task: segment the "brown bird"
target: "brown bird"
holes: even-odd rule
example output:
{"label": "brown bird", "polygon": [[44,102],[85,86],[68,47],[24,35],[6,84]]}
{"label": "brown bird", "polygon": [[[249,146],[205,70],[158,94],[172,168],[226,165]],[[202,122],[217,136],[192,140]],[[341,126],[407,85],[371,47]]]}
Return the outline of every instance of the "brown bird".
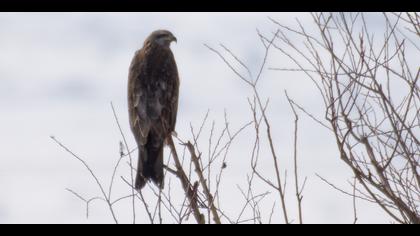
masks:
{"label": "brown bird", "polygon": [[163,150],[165,141],[175,129],[178,105],[179,87],[179,79],[177,67],[173,54],[170,48],[170,43],[177,40],[173,34],[166,30],[156,30],[146,39],[142,48],[136,52],[130,66],[128,82],[128,95],[129,117],[130,125],[138,146],[138,152],[139,156],[135,188],[141,190],[150,179],[160,188],[163,188],[164,184],[163,163]]}

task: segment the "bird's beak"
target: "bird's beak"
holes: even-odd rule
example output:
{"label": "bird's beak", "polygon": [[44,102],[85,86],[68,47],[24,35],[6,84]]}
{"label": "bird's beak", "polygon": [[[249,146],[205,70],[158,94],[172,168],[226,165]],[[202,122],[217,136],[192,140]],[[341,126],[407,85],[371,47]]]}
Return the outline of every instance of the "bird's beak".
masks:
{"label": "bird's beak", "polygon": [[172,38],[172,42],[173,40],[176,44],[177,43],[177,39],[174,35]]}

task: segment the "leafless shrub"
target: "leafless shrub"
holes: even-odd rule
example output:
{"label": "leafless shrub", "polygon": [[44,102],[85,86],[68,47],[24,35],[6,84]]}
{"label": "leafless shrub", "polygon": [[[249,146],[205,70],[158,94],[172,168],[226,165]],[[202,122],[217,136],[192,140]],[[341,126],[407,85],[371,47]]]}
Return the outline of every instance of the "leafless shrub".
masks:
{"label": "leafless shrub", "polygon": [[[382,14],[382,21],[384,25],[383,35],[378,36],[368,24],[364,13],[313,13],[312,17],[317,29],[311,33],[298,21],[296,30],[275,20],[270,19],[278,28],[274,43],[270,37],[264,37],[265,41],[270,43],[280,52],[294,62],[297,68],[270,68],[282,71],[300,71],[307,75],[318,89],[325,106],[325,124],[311,115],[317,122],[329,127],[335,137],[341,160],[343,160],[353,172],[358,184],[354,183],[354,193],[349,193],[377,204],[398,223],[420,223],[419,204],[420,200],[420,182],[419,171],[420,147],[418,138],[420,120],[419,107],[420,103],[419,82],[420,68],[418,62],[419,24],[420,16],[416,13],[404,13]],[[414,50],[417,54],[417,58],[408,58],[407,50]],[[289,38],[292,36],[301,38],[304,43],[299,45]]]}
{"label": "leafless shrub", "polygon": [[[167,222],[185,223],[192,214],[197,224],[210,223],[221,224],[223,218],[230,223],[234,223],[222,210],[217,207],[219,201],[220,185],[222,179],[223,173],[226,168],[226,161],[230,147],[236,138],[242,131],[251,126],[252,122],[246,123],[236,131],[232,131],[229,127],[226,112],[224,127],[221,133],[218,137],[214,137],[215,122],[213,122],[211,129],[211,135],[208,142],[212,143],[216,140],[215,146],[210,145],[207,160],[205,163],[200,147],[199,142],[202,131],[207,122],[208,114],[207,113],[197,134],[191,124],[191,129],[192,141],[184,141],[177,137],[178,145],[175,144],[172,138],[169,139],[168,145],[171,150],[171,158],[173,161],[174,168],[168,164],[165,166],[166,174],[175,176],[181,182],[181,187],[184,191],[184,197],[179,204],[172,196],[172,184],[171,180],[166,188],[167,192],[157,190],[154,186],[148,183],[148,189],[156,197],[154,209],[151,206],[153,201],[147,201],[142,191],[136,192],[133,184],[134,178],[121,176],[122,182],[128,186],[132,194],[112,199],[112,192],[114,184],[117,177],[117,173],[124,159],[131,170],[130,176],[134,175],[135,168],[133,167],[131,153],[137,150],[130,150],[116,114],[113,105],[111,104],[112,111],[123,141],[120,144],[120,156],[114,168],[109,186],[109,192],[105,191],[106,187],[85,160],[73,152],[56,138],[52,136],[51,139],[80,162],[87,169],[99,188],[102,196],[97,196],[87,199],[72,189],[66,189],[72,194],[86,204],[86,217],[89,217],[89,204],[93,201],[99,200],[106,203],[115,223],[119,223],[118,217],[114,206],[118,202],[131,199],[132,205],[132,215],[133,223],[136,223],[136,207],[135,202],[140,201],[144,208],[143,213],[147,215],[150,223],[164,223],[162,216],[164,210],[164,216],[171,216],[172,220]],[[210,181],[213,176],[212,171],[216,171],[215,184],[215,190],[211,189]],[[178,155],[177,147],[183,149],[182,156]],[[203,213],[207,211],[207,217]],[[192,175],[195,171],[196,175]]]}
{"label": "leafless shrub", "polygon": [[[353,198],[354,224],[358,219],[356,199],[361,199],[377,204],[398,223],[420,223],[419,212],[420,186],[418,170],[420,157],[418,135],[420,119],[419,108],[420,100],[418,83],[420,68],[407,58],[407,49],[420,51],[416,44],[420,36],[419,17],[417,13],[403,14],[399,13],[383,14],[385,29],[379,44],[362,13],[315,13],[311,15],[316,27],[315,32],[308,30],[297,19],[297,29],[285,26],[274,19],[270,19],[277,29],[272,35],[266,36],[258,31],[257,34],[264,48],[264,56],[255,77],[247,65],[226,46],[220,44],[220,50],[205,44],[210,51],[215,53],[253,94],[248,100],[250,111],[250,121],[242,125],[236,130],[232,130],[225,112],[222,130],[217,134],[215,121],[209,122],[209,112],[205,115],[199,129],[190,124],[190,137],[176,137],[175,141],[171,138],[168,144],[171,152],[165,167],[167,184],[161,192],[151,185],[139,192],[133,189],[133,174],[135,170],[131,153],[137,151],[129,147],[113,107],[113,113],[121,135],[120,155],[113,171],[108,192],[87,162],[53,137],[55,142],[84,165],[98,186],[102,194],[88,199],[72,189],[67,190],[86,204],[86,215],[89,216],[89,204],[96,200],[105,202],[115,223],[119,223],[114,203],[130,200],[132,223],[137,223],[136,216],[140,212],[152,223],[190,223],[191,215],[198,224],[209,223],[273,223],[273,215],[278,210],[285,223],[304,222],[303,193],[306,181],[299,178],[298,140],[299,134],[299,112],[303,112],[317,123],[330,130],[335,138],[341,159],[349,166],[354,175],[351,192],[338,188],[319,175],[323,181]],[[288,168],[281,163],[281,158],[284,154],[274,142],[274,132],[268,115],[269,101],[258,89],[271,52],[279,52],[295,64],[298,68],[269,68],[270,70],[303,72],[312,80],[323,100],[325,111],[324,115],[325,121],[306,111],[304,107],[293,100],[285,90],[285,96],[294,115],[293,152],[294,193],[296,197],[297,217],[290,212],[291,204],[286,202],[286,185],[288,181],[284,173]],[[245,130],[250,128],[255,134],[249,156],[249,171],[246,181],[246,188],[237,186],[244,203],[235,213],[227,212],[222,207],[221,191],[230,151],[237,137]],[[119,177],[123,183],[131,192],[114,199],[111,193],[123,162],[128,165],[130,171]],[[262,171],[260,162],[266,158],[273,162],[274,177]],[[261,202],[269,195],[274,191],[277,200],[273,202],[270,209],[261,209]],[[261,156],[262,141],[268,143],[269,156]],[[254,185],[265,183],[265,191],[257,192]],[[302,38],[303,44],[291,40],[290,36]],[[209,130],[209,137],[202,136],[205,129]],[[241,74],[238,66],[246,71],[246,75]],[[179,180],[180,185],[176,184],[173,178]],[[140,201],[142,208],[135,206]]]}
{"label": "leafless shrub", "polygon": [[[265,49],[263,60],[256,76],[254,78],[248,66],[243,62],[225,46],[221,44],[221,48],[235,61],[248,72],[247,76],[241,74],[229,59],[219,51],[207,45],[204,45],[218,55],[223,61],[236,75],[239,79],[249,86],[253,93],[253,99],[247,99],[253,115],[255,134],[256,138],[252,153],[251,163],[252,171],[248,181],[248,192],[243,194],[248,201],[253,198],[252,187],[254,178],[257,177],[278,193],[279,197],[280,205],[285,224],[291,223],[287,205],[285,200],[286,178],[283,181],[281,174],[281,169],[279,161],[278,151],[275,144],[274,145],[272,130],[269,118],[266,111],[269,104],[269,99],[263,100],[262,96],[258,88],[258,85],[262,77],[262,73],[266,66],[270,50],[274,47],[273,43],[277,38],[280,31],[275,32],[273,36],[267,39],[258,31],[258,35]],[[261,131],[260,129],[262,122],[265,127],[265,132],[264,136],[267,140],[269,144],[269,148],[273,162],[273,167],[275,171],[275,181],[273,182],[270,177],[265,176],[258,168],[258,161],[260,158],[259,151],[260,147]],[[293,104],[289,103],[295,115],[295,131],[294,135],[295,145],[294,161],[295,186],[299,215],[299,223],[303,223],[302,210],[302,193],[304,185],[300,188],[299,186],[297,156],[297,150],[296,146],[297,138],[298,117]],[[254,210],[257,219],[261,218],[257,215],[260,212],[258,203],[254,203],[253,212]]]}

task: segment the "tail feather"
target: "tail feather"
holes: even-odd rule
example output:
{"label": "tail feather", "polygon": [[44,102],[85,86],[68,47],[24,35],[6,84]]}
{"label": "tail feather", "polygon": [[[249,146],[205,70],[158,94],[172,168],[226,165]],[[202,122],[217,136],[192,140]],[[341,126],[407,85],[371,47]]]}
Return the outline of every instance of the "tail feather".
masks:
{"label": "tail feather", "polygon": [[136,190],[140,190],[145,186],[147,181],[147,177],[144,175],[144,171],[145,161],[143,161],[148,159],[147,154],[147,152],[144,146],[139,146],[138,149],[138,164],[136,177],[135,184],[135,188]]}
{"label": "tail feather", "polygon": [[152,180],[159,188],[163,189],[164,182],[163,165],[163,143],[159,148],[155,149],[149,150],[149,156],[154,156],[153,160],[150,164],[151,174],[150,176]]}
{"label": "tail feather", "polygon": [[164,185],[163,162],[163,143],[159,147],[155,147],[147,145],[143,146],[139,146],[139,153],[138,166],[136,178],[135,187],[138,190],[140,190],[146,185],[147,181],[152,180],[158,187],[162,189]]}

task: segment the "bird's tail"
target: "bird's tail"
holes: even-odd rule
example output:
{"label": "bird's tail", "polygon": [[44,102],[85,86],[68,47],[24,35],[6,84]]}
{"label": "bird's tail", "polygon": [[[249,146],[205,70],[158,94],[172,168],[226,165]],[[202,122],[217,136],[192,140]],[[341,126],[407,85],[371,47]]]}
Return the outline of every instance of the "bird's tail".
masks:
{"label": "bird's tail", "polygon": [[139,146],[139,153],[137,173],[136,177],[135,186],[136,190],[140,190],[146,185],[147,181],[152,180],[158,187],[162,189],[164,184],[163,165],[163,142],[158,148],[154,147],[151,145]]}

